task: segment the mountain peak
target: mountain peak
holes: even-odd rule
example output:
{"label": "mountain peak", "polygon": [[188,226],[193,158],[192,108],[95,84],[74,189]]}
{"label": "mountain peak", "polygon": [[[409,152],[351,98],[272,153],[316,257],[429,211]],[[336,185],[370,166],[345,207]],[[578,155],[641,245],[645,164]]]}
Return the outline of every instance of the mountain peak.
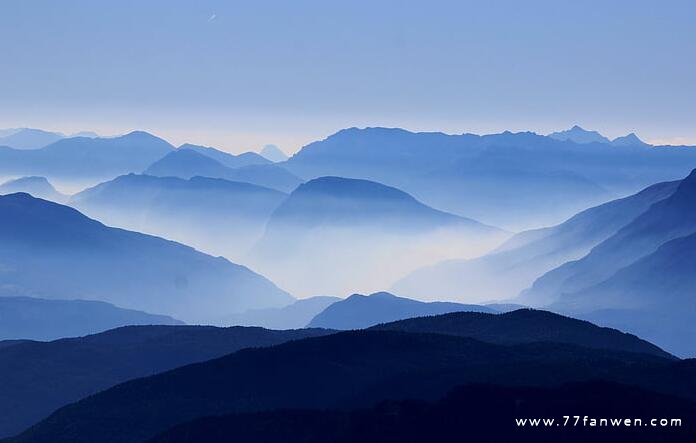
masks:
{"label": "mountain peak", "polygon": [[263,157],[273,162],[281,162],[287,160],[288,158],[287,154],[286,154],[275,145],[271,144],[267,144],[261,149],[260,154]]}
{"label": "mountain peak", "polygon": [[547,137],[562,141],[569,141],[580,144],[595,143],[610,143],[610,140],[596,131],[587,130],[576,124],[568,130],[550,133]]}
{"label": "mountain peak", "polygon": [[632,132],[624,136],[615,138],[611,143],[612,145],[617,146],[650,146],[641,140],[635,133]]}

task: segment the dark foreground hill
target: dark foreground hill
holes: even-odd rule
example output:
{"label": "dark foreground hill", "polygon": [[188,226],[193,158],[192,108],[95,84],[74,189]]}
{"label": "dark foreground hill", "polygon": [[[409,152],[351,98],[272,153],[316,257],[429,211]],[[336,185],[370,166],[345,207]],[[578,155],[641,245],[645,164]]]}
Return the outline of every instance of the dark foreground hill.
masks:
{"label": "dark foreground hill", "polygon": [[644,354],[607,351],[553,343],[538,343],[508,346],[496,345],[456,336],[405,333],[392,331],[352,331],[291,342],[265,349],[248,349],[217,359],[187,366],[153,376],[127,382],[60,409],[45,420],[10,441],[16,443],[37,442],[139,442],[149,439],[177,424],[210,415],[289,409],[362,408],[386,399],[436,399],[457,385],[473,383],[488,383],[521,386],[556,386],[569,382],[600,379],[637,385],[644,388],[692,398],[696,398],[696,365],[688,361],[676,361]]}
{"label": "dark foreground hill", "polygon": [[526,309],[522,309],[502,314],[490,314],[478,312],[457,312],[436,316],[413,318],[375,326],[370,329],[398,331],[413,333],[432,333],[468,337],[487,342],[507,345],[540,342],[566,343],[591,348],[642,353],[668,358],[672,356],[655,345],[631,334],[624,333],[615,329],[597,326],[589,322],[563,316],[546,311]]}
{"label": "dark foreground hill", "polygon": [[[291,410],[207,417],[177,426],[153,439],[149,443],[213,443],[228,441],[239,443],[325,443],[408,443],[464,441],[481,442],[526,442],[530,443],[583,442],[692,442],[696,440],[696,426],[691,418],[696,414],[696,404],[690,401],[619,384],[599,382],[587,382],[567,385],[556,388],[505,387],[486,385],[473,385],[458,387],[436,402],[408,401],[384,402],[373,408],[349,411]],[[640,426],[612,426],[608,420],[605,424],[601,419],[623,419],[628,417],[641,419]],[[532,425],[529,419],[547,418],[555,420],[550,426]],[[527,420],[525,426],[519,426],[517,420]],[[680,424],[670,422],[672,418],[680,420]],[[660,419],[668,419],[666,426]]]}
{"label": "dark foreground hill", "polygon": [[194,326],[133,326],[121,328],[90,336],[46,342],[21,341],[0,347],[0,425],[0,438],[16,434],[49,414],[55,409],[124,381],[153,374],[183,365],[215,358],[248,347],[270,346],[290,340],[324,334],[328,331],[310,329],[289,331],[277,331],[245,327],[222,328]]}

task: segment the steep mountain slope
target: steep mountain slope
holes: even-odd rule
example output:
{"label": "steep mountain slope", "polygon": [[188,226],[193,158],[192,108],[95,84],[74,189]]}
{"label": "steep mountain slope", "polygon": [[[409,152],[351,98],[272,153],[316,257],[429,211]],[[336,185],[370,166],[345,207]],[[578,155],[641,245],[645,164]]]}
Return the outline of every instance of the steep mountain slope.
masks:
{"label": "steep mountain slope", "polygon": [[631,334],[624,333],[614,329],[599,327],[591,323],[545,311],[521,309],[501,314],[490,314],[482,312],[455,312],[442,315],[406,319],[372,327],[373,330],[388,330],[415,333],[430,333],[461,336],[503,345],[542,342],[550,342],[572,344],[590,348],[642,353],[669,358],[669,354],[656,346]]}
{"label": "steep mountain slope", "polygon": [[398,129],[376,128],[350,128],[306,146],[284,164],[292,172],[305,179],[329,175],[368,179],[400,188],[431,206],[516,231],[536,226],[555,224],[586,208],[606,201],[614,196],[629,195],[655,183],[679,179],[696,166],[696,150],[683,147],[613,146],[602,143],[577,144],[529,133],[506,133],[478,136],[469,134],[413,133]]}
{"label": "steep mountain slope", "polygon": [[258,328],[219,328],[203,326],[130,326],[84,337],[58,340],[50,342],[21,342],[8,347],[0,347],[0,377],[4,381],[0,390],[0,408],[4,412],[0,418],[0,437],[16,434],[49,414],[55,409],[124,381],[161,372],[183,365],[215,358],[248,347],[272,346],[290,340],[321,335],[328,332],[319,330],[274,331]]}
{"label": "steep mountain slope", "polygon": [[8,181],[0,185],[0,195],[22,192],[28,193],[35,197],[53,201],[59,203],[66,202],[69,197],[57,191],[45,177],[29,176]]}
{"label": "steep mountain slope", "polygon": [[696,329],[693,320],[696,315],[696,300],[693,295],[696,283],[696,233],[685,237],[674,239],[664,244],[651,254],[618,271],[612,276],[602,282],[574,293],[564,294],[552,307],[560,311],[571,312],[599,323],[620,328],[639,335],[680,356],[689,357],[696,356]]}
{"label": "steep mountain slope", "polygon": [[327,296],[315,296],[303,299],[300,299],[289,305],[279,308],[255,309],[228,316],[220,320],[221,324],[248,326],[259,326],[274,329],[289,329],[302,328],[306,327],[315,316],[331,305],[341,300],[339,297]]}
{"label": "steep mountain slope", "polygon": [[494,313],[492,309],[477,305],[468,305],[444,302],[433,302],[427,303],[396,296],[385,292],[366,295],[354,294],[344,300],[335,302],[319,313],[308,323],[308,327],[328,328],[340,330],[361,329],[379,324],[407,318],[429,316],[459,311],[469,311]]}
{"label": "steep mountain slope", "polygon": [[[565,385],[555,388],[508,387],[484,385],[470,385],[456,388],[435,403],[407,400],[383,402],[373,408],[348,411],[330,410],[291,410],[227,415],[201,418],[175,427],[151,440],[150,443],[215,443],[228,440],[241,443],[325,443],[348,443],[359,442],[390,443],[451,442],[460,439],[465,428],[467,439],[478,442],[509,442],[548,443],[567,442],[585,443],[589,441],[612,443],[622,441],[653,443],[657,441],[690,442],[696,440],[696,427],[685,418],[696,414],[696,406],[694,402],[625,385],[602,382],[585,382]],[[603,425],[600,420],[609,417],[641,417],[646,426],[650,425],[649,417],[680,417],[681,426],[666,426],[640,427]],[[561,426],[565,421],[558,412],[580,409],[588,417],[569,418],[569,425]],[[528,419],[555,417],[553,426],[533,425]],[[526,427],[515,427],[516,420],[526,420]]]}
{"label": "steep mountain slope", "polygon": [[186,144],[179,146],[178,150],[192,150],[202,154],[215,160],[227,167],[234,168],[260,164],[267,164],[271,163],[269,160],[258,154],[253,152],[246,152],[238,155],[234,155],[211,147],[202,146],[190,144]]}
{"label": "steep mountain slope", "polygon": [[23,294],[48,298],[74,298],[107,301],[121,307],[165,314],[189,322],[212,320],[222,315],[256,307],[282,306],[291,302],[292,297],[258,274],[224,259],[211,257],[186,246],[143,234],[107,227],[98,222],[88,218],[71,208],[31,197],[27,194],[11,194],[0,199],[0,286]]}
{"label": "steep mountain slope", "polygon": [[332,177],[322,177],[301,185],[272,214],[263,237],[252,252],[251,259],[257,268],[294,293],[309,295],[320,293],[343,294],[356,292],[373,292],[391,284],[405,273],[420,266],[447,258],[483,252],[505,238],[505,234],[499,230],[472,220],[432,209],[400,190],[370,181]]}
{"label": "steep mountain slope", "polygon": [[562,223],[552,227],[523,232],[514,236],[495,251],[482,257],[466,260],[451,260],[417,270],[399,281],[392,288],[395,292],[412,297],[422,297],[428,295],[444,299],[474,302],[496,299],[509,299],[514,297],[545,273],[569,261],[582,258],[595,246],[605,240],[645,211],[653,204],[670,196],[680,184],[679,180],[653,185],[634,195],[585,210]]}
{"label": "steep mountain slope", "polygon": [[520,303],[535,305],[554,302],[561,294],[577,292],[597,284],[610,277],[619,270],[650,254],[667,241],[696,232],[696,169],[688,177],[681,181],[676,191],[669,197],[652,205],[649,209],[592,250],[588,255],[576,261],[569,262],[547,273],[534,282],[533,286],[520,297]]}
{"label": "steep mountain slope", "polygon": [[205,252],[239,260],[261,236],[266,222],[272,213],[288,195],[281,192],[247,183],[202,177],[195,177],[188,180],[172,177],[158,177],[132,174],[114,179],[74,195],[70,201],[71,205],[86,214],[110,225],[160,236],[187,244]]}
{"label": "steep mountain slope", "polygon": [[227,179],[228,180],[246,182],[286,192],[290,192],[301,183],[301,180],[283,168],[272,164],[250,164],[236,168],[230,168],[206,154],[190,149],[181,149],[170,153],[152,164],[145,170],[143,174],[162,177],[177,177],[187,179],[198,176]]}
{"label": "steep mountain slope", "polygon": [[380,400],[398,398],[436,398],[458,385],[472,383],[492,383],[512,385],[555,386],[572,381],[586,381],[601,378],[692,398],[696,381],[696,369],[692,362],[677,362],[643,354],[611,352],[550,343],[507,346],[494,345],[460,337],[428,334],[409,334],[391,331],[354,331],[290,342],[267,349],[248,349],[211,361],[187,366],[146,378],[130,381],[60,409],[48,418],[11,441],[16,443],[29,442],[134,442],[146,440],[176,424],[211,415],[284,409],[314,409],[367,407]]}
{"label": "steep mountain slope", "polygon": [[50,300],[17,296],[0,296],[0,340],[15,339],[50,340],[66,337],[79,336],[96,333],[122,326],[131,325],[155,325],[159,324],[172,325],[182,323],[170,317],[126,309],[119,308],[108,303],[83,300]]}

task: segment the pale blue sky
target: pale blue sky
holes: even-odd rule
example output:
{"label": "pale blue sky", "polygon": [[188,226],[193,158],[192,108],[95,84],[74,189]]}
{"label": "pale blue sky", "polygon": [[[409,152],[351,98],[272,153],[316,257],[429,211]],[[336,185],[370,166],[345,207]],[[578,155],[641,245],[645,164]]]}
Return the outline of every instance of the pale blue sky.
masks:
{"label": "pale blue sky", "polygon": [[690,1],[377,1],[120,1],[116,2],[0,0],[0,127],[31,126],[70,132],[84,129],[110,134],[137,128],[152,131],[176,143],[188,141],[219,146],[235,152],[273,142],[291,153],[303,144],[349,126],[399,126],[415,130],[441,130],[454,133],[528,129],[544,133],[577,124],[615,136],[634,130],[646,140],[696,143],[696,26],[696,6]]}

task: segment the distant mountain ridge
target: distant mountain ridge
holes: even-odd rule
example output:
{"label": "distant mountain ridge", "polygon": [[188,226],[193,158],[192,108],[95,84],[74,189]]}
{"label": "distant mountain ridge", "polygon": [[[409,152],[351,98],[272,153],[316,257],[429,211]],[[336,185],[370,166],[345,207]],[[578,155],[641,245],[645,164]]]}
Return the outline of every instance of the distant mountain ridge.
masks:
{"label": "distant mountain ridge", "polygon": [[286,192],[290,192],[300,184],[301,180],[280,166],[271,163],[263,159],[266,163],[254,163],[234,168],[230,168],[219,161],[211,157],[209,152],[189,149],[181,149],[172,152],[153,163],[144,170],[144,174],[162,177],[176,177],[188,179],[197,176],[226,179],[228,180],[246,182]]}
{"label": "distant mountain ridge", "polygon": [[430,206],[512,230],[555,224],[588,207],[598,205],[618,196],[629,195],[655,183],[679,179],[696,166],[696,150],[681,147],[613,146],[598,142],[579,144],[527,132],[515,133],[506,132],[481,136],[471,134],[415,133],[395,128],[350,128],[338,132],[322,140],[308,144],[283,164],[290,171],[307,180],[323,176],[338,176],[371,180],[401,189]]}
{"label": "distant mountain ridge", "polygon": [[307,327],[323,328],[341,330],[361,329],[376,325],[414,317],[432,316],[451,312],[462,311],[493,313],[495,310],[479,305],[464,304],[445,302],[422,302],[401,297],[385,292],[381,292],[368,295],[353,294],[344,300],[335,302],[316,315],[307,325]]}
{"label": "distant mountain ridge", "polygon": [[0,185],[0,194],[8,194],[20,192],[24,192],[30,194],[35,197],[53,201],[58,203],[62,203],[68,200],[68,196],[57,191],[49,181],[45,177],[33,176],[28,176],[8,181]]}
{"label": "distant mountain ridge", "polygon": [[109,225],[151,234],[178,241],[209,253],[235,259],[241,259],[262,235],[266,221],[287,195],[279,191],[247,183],[198,176],[188,179],[129,174],[101,184],[81,192],[71,197],[70,204],[85,213]]}
{"label": "distant mountain ridge", "polygon": [[51,300],[17,296],[10,296],[0,295],[0,340],[17,339],[42,340],[54,340],[60,338],[88,335],[127,325],[174,325],[183,323],[168,316],[158,315],[132,310],[119,308],[108,303],[85,300]]}
{"label": "distant mountain ridge", "polygon": [[142,131],[135,131],[122,136],[110,138],[95,138],[85,137],[63,138],[40,149],[22,150],[0,147],[0,174],[11,176],[35,175],[47,177],[49,179],[81,180],[88,179],[92,180],[109,179],[122,174],[143,170],[150,164],[175,148],[164,140]]}
{"label": "distant mountain ridge", "polygon": [[644,142],[634,133],[630,133],[625,136],[618,137],[612,140],[609,139],[596,131],[589,131],[584,129],[577,125],[575,125],[568,130],[550,133],[548,137],[558,140],[565,141],[571,141],[578,144],[595,143],[602,143],[614,146],[651,146]]}
{"label": "distant mountain ridge", "polygon": [[253,152],[246,152],[241,154],[235,155],[228,153],[212,147],[196,145],[187,143],[180,146],[176,149],[183,150],[192,150],[207,156],[219,162],[225,166],[231,168],[237,168],[252,165],[257,165],[270,164],[271,162],[263,156]]}

